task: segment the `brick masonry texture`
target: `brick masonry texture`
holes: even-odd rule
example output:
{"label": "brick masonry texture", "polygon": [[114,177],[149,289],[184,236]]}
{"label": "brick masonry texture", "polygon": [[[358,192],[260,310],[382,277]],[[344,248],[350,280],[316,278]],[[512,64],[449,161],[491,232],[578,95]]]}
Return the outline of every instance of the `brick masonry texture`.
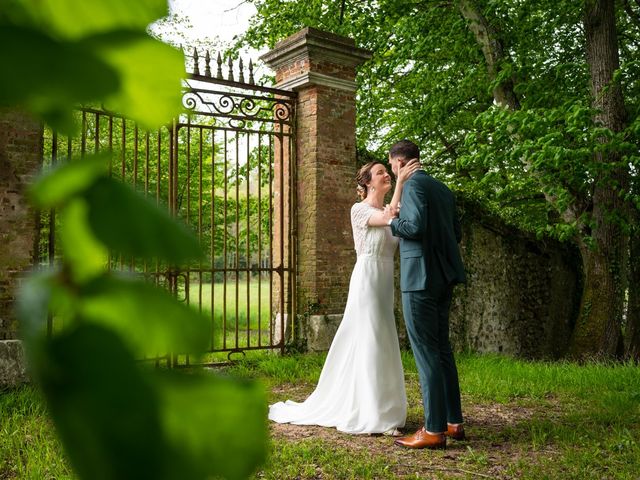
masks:
{"label": "brick masonry texture", "polygon": [[[342,314],[346,301],[350,276],[355,260],[350,222],[350,209],[356,198],[355,191],[356,156],[355,145],[355,92],[310,83],[299,88],[296,109],[297,223],[298,231],[297,254],[298,263],[297,294],[298,313],[325,314]],[[280,83],[312,72],[342,80],[354,81],[356,73],[355,67],[324,58],[297,58],[279,66],[276,71],[276,82]],[[312,56],[316,50],[310,49],[307,53]],[[276,217],[276,232],[280,221]]]}
{"label": "brick masonry texture", "polygon": [[355,258],[352,245],[349,212],[354,200],[355,150],[355,124],[354,97],[326,87],[316,86],[301,91],[301,107],[298,113],[298,177],[299,289],[298,306],[302,309],[312,304],[314,312],[326,314],[339,313],[343,310],[348,286],[349,277]]}
{"label": "brick masonry texture", "polygon": [[0,290],[0,339],[16,338],[17,326],[13,309],[16,291],[22,274],[31,267],[36,257],[37,247],[37,216],[30,208],[25,197],[25,189],[39,170],[42,160],[42,126],[26,115],[20,112],[1,110],[0,115]]}

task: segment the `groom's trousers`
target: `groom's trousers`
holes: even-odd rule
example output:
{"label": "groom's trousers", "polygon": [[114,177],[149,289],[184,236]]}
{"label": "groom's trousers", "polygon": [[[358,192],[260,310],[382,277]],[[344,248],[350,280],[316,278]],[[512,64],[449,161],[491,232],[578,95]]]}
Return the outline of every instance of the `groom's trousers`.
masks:
{"label": "groom's trousers", "polygon": [[417,368],[422,392],[425,416],[425,429],[434,433],[447,431],[447,423],[463,423],[461,407],[459,382],[457,370],[449,339],[449,311],[451,303],[453,286],[432,277],[426,290],[406,292],[402,293],[403,310],[405,321]]}

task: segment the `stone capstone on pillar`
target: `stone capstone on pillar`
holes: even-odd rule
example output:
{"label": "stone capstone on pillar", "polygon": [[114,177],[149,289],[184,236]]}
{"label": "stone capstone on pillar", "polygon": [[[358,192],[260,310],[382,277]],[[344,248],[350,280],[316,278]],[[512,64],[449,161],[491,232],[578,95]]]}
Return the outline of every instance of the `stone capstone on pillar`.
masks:
{"label": "stone capstone on pillar", "polygon": [[318,85],[346,91],[355,92],[356,88],[355,77],[355,67],[371,58],[371,52],[357,47],[352,39],[308,27],[277,43],[274,49],[261,57],[264,62],[276,71],[276,87],[285,90],[297,90],[310,85]]}

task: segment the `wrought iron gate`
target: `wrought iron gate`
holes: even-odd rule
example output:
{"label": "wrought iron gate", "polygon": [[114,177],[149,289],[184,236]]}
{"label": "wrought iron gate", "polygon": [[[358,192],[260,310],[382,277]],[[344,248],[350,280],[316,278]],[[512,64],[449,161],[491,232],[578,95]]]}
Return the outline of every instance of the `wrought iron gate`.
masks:
{"label": "wrought iron gate", "polygon": [[[222,61],[218,55],[216,76],[212,76],[209,53],[204,57],[204,74],[200,73],[198,52],[191,57],[192,71],[185,83],[183,103],[187,113],[157,131],[144,131],[128,119],[103,109],[83,108],[78,111],[82,134],[76,138],[60,138],[53,132],[45,132],[45,155],[53,164],[63,157],[71,159],[87,154],[107,150],[112,152],[111,173],[160,205],[164,205],[194,231],[210,260],[169,269],[159,264],[140,263],[133,259],[111,258],[111,267],[140,272],[159,285],[165,286],[180,299],[209,316],[211,323],[208,362],[214,363],[249,350],[284,349],[285,322],[295,313],[294,248],[295,222],[290,222],[295,206],[295,138],[295,93],[256,85],[253,78],[253,65],[249,65],[247,82],[240,60],[237,82],[229,59],[227,79],[222,75]],[[48,240],[40,257],[52,261],[55,256],[55,212],[50,212],[45,230]],[[190,358],[174,356],[172,365],[189,364]]]}

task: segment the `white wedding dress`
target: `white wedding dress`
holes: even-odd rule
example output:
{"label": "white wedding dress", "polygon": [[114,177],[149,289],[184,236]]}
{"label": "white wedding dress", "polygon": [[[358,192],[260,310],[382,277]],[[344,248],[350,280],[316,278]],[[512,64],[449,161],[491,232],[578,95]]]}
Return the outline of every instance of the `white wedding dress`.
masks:
{"label": "white wedding dress", "polygon": [[357,259],[351,278],[347,301],[343,318],[331,345],[315,391],[302,403],[290,401],[276,403],[269,408],[269,420],[281,423],[335,427],[341,431],[355,434],[368,433],[382,433],[405,425],[407,404],[402,365],[393,309],[394,284],[394,254],[399,240],[391,235],[390,227],[371,227],[367,225],[369,216],[377,210],[364,201],[352,206],[351,217]]}

